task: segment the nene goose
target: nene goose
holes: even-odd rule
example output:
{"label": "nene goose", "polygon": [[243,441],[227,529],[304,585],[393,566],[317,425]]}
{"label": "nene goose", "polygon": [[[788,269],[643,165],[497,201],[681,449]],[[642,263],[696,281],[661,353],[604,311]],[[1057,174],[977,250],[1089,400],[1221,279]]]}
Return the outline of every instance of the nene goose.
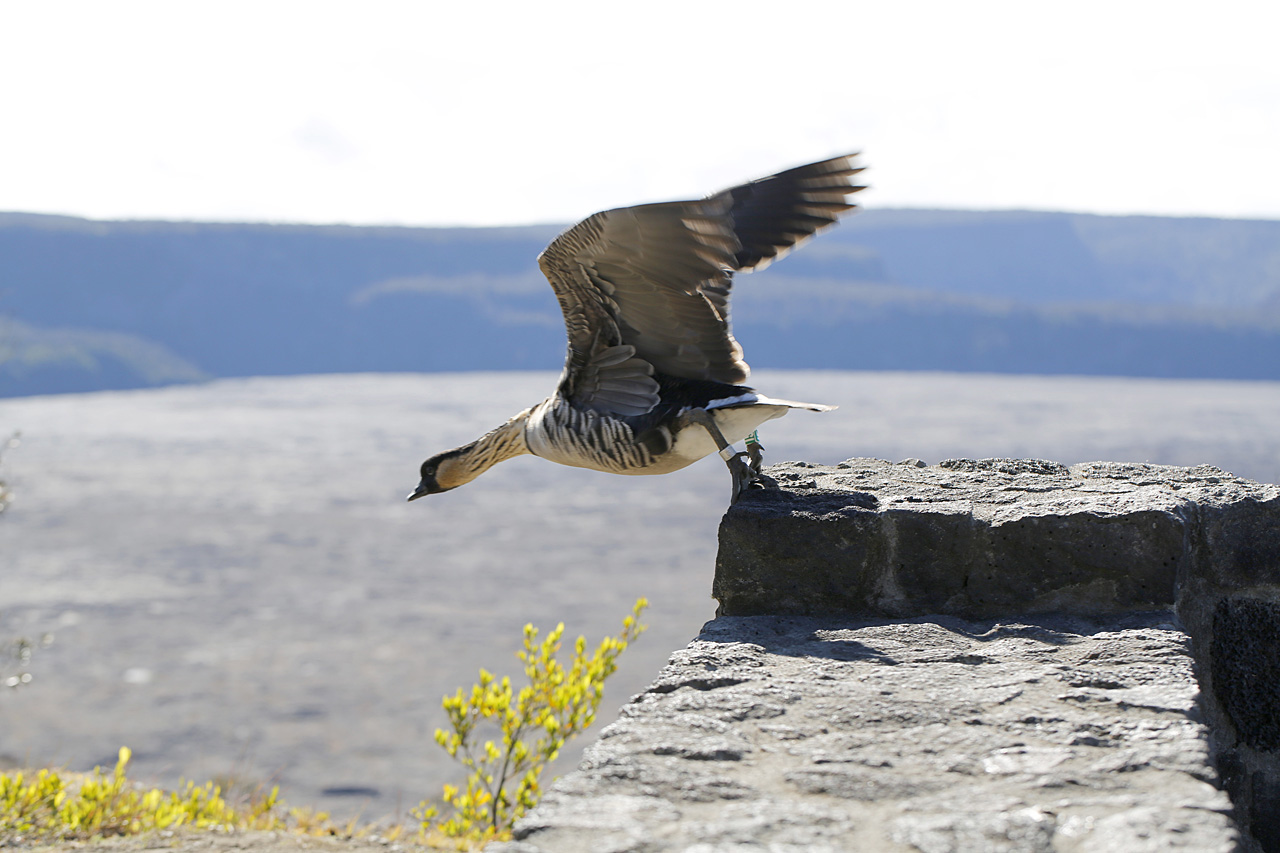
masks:
{"label": "nene goose", "polygon": [[[759,481],[762,448],[755,436],[756,427],[795,408],[823,411],[833,407],[769,398],[742,384],[749,376],[742,349],[729,330],[729,299],[733,273],[763,269],[855,207],[847,197],[858,191],[856,155],[847,155],[795,168],[694,201],[648,204],[599,212],[562,233],[537,258],[557,297],[567,326],[568,348],[565,366],[555,393],[475,441],[430,457],[420,467],[421,482],[408,500],[456,489],[503,460],[530,453],[561,464],[620,474],[663,474],[680,469],[719,450],[733,477],[731,501]],[[735,453],[731,444],[746,439],[746,453]]]}

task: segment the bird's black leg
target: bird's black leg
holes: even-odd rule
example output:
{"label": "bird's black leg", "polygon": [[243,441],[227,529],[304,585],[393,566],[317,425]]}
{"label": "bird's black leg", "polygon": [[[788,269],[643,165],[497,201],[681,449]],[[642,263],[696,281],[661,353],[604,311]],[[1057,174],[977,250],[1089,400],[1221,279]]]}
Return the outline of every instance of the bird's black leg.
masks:
{"label": "bird's black leg", "polygon": [[690,409],[681,416],[685,424],[696,424],[705,428],[718,446],[720,455],[726,462],[733,480],[731,499],[731,504],[736,503],[743,490],[754,487],[758,480],[758,467],[743,461],[743,457],[750,457],[750,453],[735,453],[732,447],[726,440],[716,424],[713,416],[704,409]]}

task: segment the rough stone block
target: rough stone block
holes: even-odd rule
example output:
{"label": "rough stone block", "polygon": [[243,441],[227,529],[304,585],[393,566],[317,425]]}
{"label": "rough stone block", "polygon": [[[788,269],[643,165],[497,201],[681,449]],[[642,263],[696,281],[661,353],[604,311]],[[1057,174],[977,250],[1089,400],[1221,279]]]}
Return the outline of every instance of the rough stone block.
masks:
{"label": "rough stone block", "polygon": [[1067,466],[1039,460],[950,460],[935,466],[852,458],[832,468],[789,462],[768,469],[779,488],[748,492],[723,518],[713,591],[721,615],[842,613],[857,616],[911,616],[935,613],[977,617],[1014,613],[1061,612],[1095,615],[1174,606],[1179,584],[1193,579],[1217,587],[1239,589],[1250,582],[1274,583],[1280,576],[1280,489],[1237,478],[1209,465],[1193,468],[1107,463]]}
{"label": "rough stone block", "polygon": [[1186,639],[1165,614],[1145,614],[1094,622],[1078,618],[969,622],[952,617],[852,624],[848,620],[766,616],[716,619],[687,649],[676,653],[647,693],[638,696],[588,750],[580,770],[561,779],[517,829],[517,843],[491,848],[516,853],[626,851],[981,851],[1233,851],[1240,840],[1210,758],[1207,728],[1196,712],[1197,689]]}

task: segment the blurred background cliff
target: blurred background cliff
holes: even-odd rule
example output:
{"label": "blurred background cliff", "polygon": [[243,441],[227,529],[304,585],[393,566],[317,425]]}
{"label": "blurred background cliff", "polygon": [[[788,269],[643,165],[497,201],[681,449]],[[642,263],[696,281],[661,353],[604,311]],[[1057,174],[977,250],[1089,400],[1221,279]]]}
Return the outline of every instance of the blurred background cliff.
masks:
{"label": "blurred background cliff", "polygon": [[[0,304],[9,316],[0,327],[0,395],[42,394],[142,387],[218,377],[359,372],[555,369],[563,359],[563,327],[558,305],[533,260],[559,227],[415,228],[95,221],[65,217],[12,214],[0,216]],[[849,221],[773,269],[737,280],[733,323],[754,367],[862,370],[931,370],[1280,380],[1280,221],[1018,212],[871,210]]]}

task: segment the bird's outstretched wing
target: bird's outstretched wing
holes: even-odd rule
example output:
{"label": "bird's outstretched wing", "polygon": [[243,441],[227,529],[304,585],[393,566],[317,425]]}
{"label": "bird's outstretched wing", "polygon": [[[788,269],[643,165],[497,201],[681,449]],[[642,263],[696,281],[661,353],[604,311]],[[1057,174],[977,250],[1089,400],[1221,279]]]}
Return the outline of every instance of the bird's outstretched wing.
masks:
{"label": "bird's outstretched wing", "polygon": [[658,386],[652,375],[654,370],[676,377],[740,384],[750,372],[729,326],[729,299],[733,272],[761,269],[829,226],[854,206],[847,197],[862,188],[852,182],[860,169],[853,154],[806,165],[720,192],[702,200],[642,205],[597,213],[559,235],[539,257],[539,264],[554,289],[566,321],[569,348],[560,392],[579,407],[625,415],[646,413],[658,402]]}

